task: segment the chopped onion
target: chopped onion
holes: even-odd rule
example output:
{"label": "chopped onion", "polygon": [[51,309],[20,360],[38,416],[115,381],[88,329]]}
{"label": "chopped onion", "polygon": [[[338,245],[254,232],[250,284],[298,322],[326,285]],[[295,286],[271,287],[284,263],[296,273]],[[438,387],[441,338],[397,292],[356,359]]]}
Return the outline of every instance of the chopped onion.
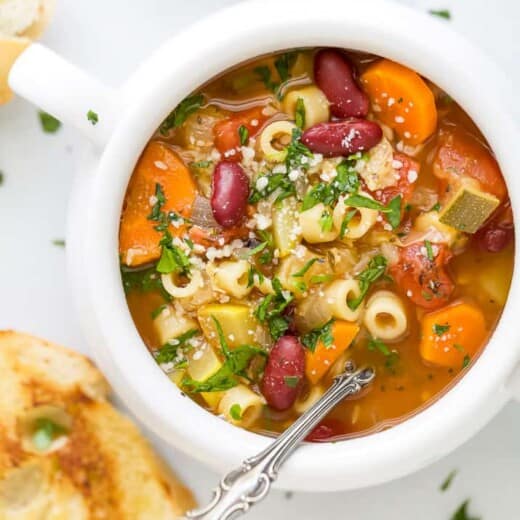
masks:
{"label": "chopped onion", "polygon": [[415,207],[423,211],[429,211],[438,201],[438,195],[436,191],[430,188],[422,187],[418,187],[414,192],[412,198],[411,196],[410,204]]}
{"label": "chopped onion", "polygon": [[207,198],[197,195],[194,202],[190,219],[195,225],[206,228],[220,228],[220,227],[214,218],[213,215],[210,202]]}

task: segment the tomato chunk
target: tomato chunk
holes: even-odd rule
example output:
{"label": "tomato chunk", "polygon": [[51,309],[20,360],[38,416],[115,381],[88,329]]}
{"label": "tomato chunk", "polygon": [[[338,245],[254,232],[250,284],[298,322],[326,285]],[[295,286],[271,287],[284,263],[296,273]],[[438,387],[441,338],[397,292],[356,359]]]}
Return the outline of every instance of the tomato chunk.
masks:
{"label": "tomato chunk", "polygon": [[380,202],[386,205],[394,198],[398,195],[402,196],[402,207],[411,200],[415,189],[415,182],[419,173],[420,165],[418,162],[403,153],[395,152],[392,157],[396,163],[401,163],[401,167],[395,170],[398,176],[397,184],[380,190],[376,190],[373,194],[374,198]]}
{"label": "tomato chunk", "polygon": [[309,442],[323,442],[337,437],[346,434],[344,424],[340,420],[332,418],[325,418],[308,434],[305,440]]}
{"label": "tomato chunk", "polygon": [[454,284],[445,268],[452,257],[450,249],[445,244],[435,244],[431,246],[433,253],[433,259],[430,259],[426,246],[423,242],[417,242],[401,249],[399,262],[390,268],[390,272],[397,284],[415,304],[426,309],[436,309],[445,305],[449,300],[454,289]]}
{"label": "tomato chunk", "polygon": [[441,197],[455,189],[464,181],[464,177],[476,180],[482,190],[495,196],[502,202],[507,196],[507,189],[498,164],[491,152],[485,145],[463,129],[450,127],[441,129],[439,135],[438,146],[433,164],[433,172],[441,180],[442,190]]}
{"label": "tomato chunk", "polygon": [[244,126],[247,130],[250,137],[254,137],[259,131],[267,118],[263,113],[263,107],[255,107],[248,110],[236,113],[223,120],[216,123],[213,129],[215,145],[219,152],[224,155],[224,158],[229,161],[239,161],[243,158],[240,149],[241,144],[240,142],[239,127]]}

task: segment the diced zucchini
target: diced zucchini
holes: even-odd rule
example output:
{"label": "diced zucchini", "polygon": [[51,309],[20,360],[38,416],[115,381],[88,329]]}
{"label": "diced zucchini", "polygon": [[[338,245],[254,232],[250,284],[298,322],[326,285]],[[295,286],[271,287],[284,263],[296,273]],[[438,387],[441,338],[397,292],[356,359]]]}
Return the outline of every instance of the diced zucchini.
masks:
{"label": "diced zucchini", "polygon": [[241,345],[254,343],[258,324],[249,307],[245,305],[235,304],[215,304],[203,305],[198,311],[198,317],[200,325],[208,342],[216,348],[220,349],[219,339],[213,318],[215,318],[220,324],[227,342],[230,348],[235,348]]}
{"label": "diced zucchini", "polygon": [[162,346],[169,340],[176,338],[188,331],[194,329],[198,329],[198,326],[195,320],[185,316],[181,316],[176,313],[173,307],[169,305],[155,318],[153,323],[160,343]]}
{"label": "diced zucchini", "polygon": [[296,198],[290,197],[273,206],[272,215],[273,236],[276,248],[279,250],[279,254],[282,259],[291,253],[301,240],[301,233],[299,232],[297,203]]}
{"label": "diced zucchini", "polygon": [[484,223],[498,206],[500,201],[495,197],[487,193],[472,187],[461,187],[458,192],[454,195],[440,215],[439,220],[442,223],[453,227],[461,231],[468,233],[475,233]]}
{"label": "diced zucchini", "polygon": [[[203,350],[194,349],[187,354],[188,360],[188,366],[187,371],[190,377],[195,380],[201,382],[206,380],[212,376],[222,367],[222,363],[217,355],[211,345],[207,345]],[[215,410],[224,392],[201,392],[200,394],[210,408]]]}

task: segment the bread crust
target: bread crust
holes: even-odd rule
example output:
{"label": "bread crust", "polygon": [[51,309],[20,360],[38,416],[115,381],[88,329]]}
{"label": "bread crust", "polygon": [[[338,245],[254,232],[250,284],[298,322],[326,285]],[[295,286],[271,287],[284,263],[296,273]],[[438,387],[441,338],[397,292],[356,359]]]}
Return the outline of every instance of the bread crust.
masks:
{"label": "bread crust", "polygon": [[[173,520],[195,505],[192,494],[160,460],[132,422],[108,403],[109,387],[101,373],[86,357],[65,348],[32,336],[11,331],[0,331],[0,467],[0,518],[7,520],[28,520],[34,518],[70,518],[90,520],[105,518],[117,520]],[[70,426],[66,434],[55,445],[44,452],[28,447],[32,440],[27,422],[42,410],[48,415],[54,410],[68,417]]]}

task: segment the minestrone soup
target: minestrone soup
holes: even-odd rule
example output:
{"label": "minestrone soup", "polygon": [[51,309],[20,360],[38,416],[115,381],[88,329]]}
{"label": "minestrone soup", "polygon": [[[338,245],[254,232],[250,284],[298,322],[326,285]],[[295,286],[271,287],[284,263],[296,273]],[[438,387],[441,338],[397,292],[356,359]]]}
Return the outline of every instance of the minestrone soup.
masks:
{"label": "minestrone soup", "polygon": [[225,73],[186,98],[168,115],[141,155],[127,189],[120,225],[120,251],[122,277],[131,314],[147,347],[169,379],[199,404],[236,425],[271,435],[282,431],[319,398],[348,361],[376,367],[376,381],[361,397],[339,404],[308,439],[321,441],[385,429],[403,420],[437,398],[471,366],[493,331],[507,298],[513,264],[513,222],[505,182],[491,150],[471,120],[450,96],[414,71],[384,58],[336,49],[306,49],[262,57]]}

